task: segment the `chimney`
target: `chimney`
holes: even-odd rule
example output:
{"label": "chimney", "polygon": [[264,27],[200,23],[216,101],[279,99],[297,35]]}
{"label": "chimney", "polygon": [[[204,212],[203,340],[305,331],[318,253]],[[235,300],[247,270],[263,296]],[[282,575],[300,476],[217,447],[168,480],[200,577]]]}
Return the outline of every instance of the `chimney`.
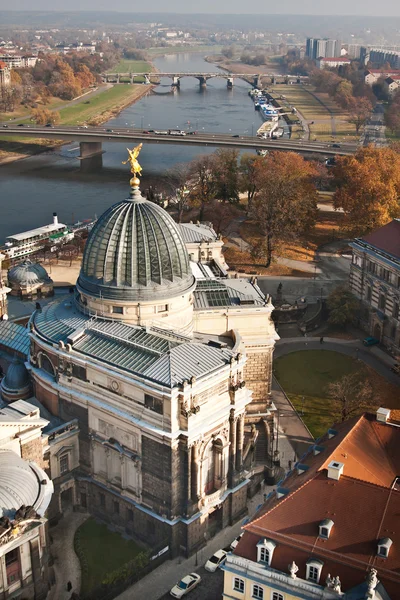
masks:
{"label": "chimney", "polygon": [[379,409],[378,407],[376,414],[376,418],[378,422],[386,423],[390,417],[390,410],[386,408],[380,407]]}
{"label": "chimney", "polygon": [[55,212],[53,212],[53,224],[56,225],[58,224],[58,220],[57,213]]}
{"label": "chimney", "polygon": [[328,475],[327,473],[328,478],[336,480],[339,480],[341,475],[343,474],[344,464],[336,461],[331,461],[328,466]]}

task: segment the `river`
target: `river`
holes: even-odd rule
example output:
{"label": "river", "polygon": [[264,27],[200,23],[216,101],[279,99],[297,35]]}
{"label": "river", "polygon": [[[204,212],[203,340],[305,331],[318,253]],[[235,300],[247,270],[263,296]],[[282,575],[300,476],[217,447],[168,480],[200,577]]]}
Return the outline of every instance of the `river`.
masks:
{"label": "river", "polygon": [[[77,144],[66,145],[51,152],[35,156],[0,167],[0,244],[9,235],[49,223],[53,211],[57,212],[61,222],[70,222],[99,215],[109,206],[123,198],[128,191],[129,172],[127,168],[120,165],[127,155],[124,144],[107,143],[103,145],[104,151],[102,171],[89,174],[80,174],[79,167]],[[198,79],[183,76],[179,90],[171,91],[171,80],[163,79],[153,92],[121,112],[119,116],[108,122],[105,127],[134,127],[158,129],[178,128],[188,130],[213,131],[236,134],[255,134],[261,123],[261,117],[254,109],[248,94],[249,84],[239,79],[235,79],[233,89],[228,91],[225,79],[216,78],[209,80],[205,89],[200,88]],[[175,164],[192,160],[195,156],[214,150],[180,145],[163,145],[145,144],[139,158],[145,176],[155,176],[164,173]],[[187,53],[157,58],[154,62],[160,72],[218,72],[218,67],[206,62],[200,54]]]}

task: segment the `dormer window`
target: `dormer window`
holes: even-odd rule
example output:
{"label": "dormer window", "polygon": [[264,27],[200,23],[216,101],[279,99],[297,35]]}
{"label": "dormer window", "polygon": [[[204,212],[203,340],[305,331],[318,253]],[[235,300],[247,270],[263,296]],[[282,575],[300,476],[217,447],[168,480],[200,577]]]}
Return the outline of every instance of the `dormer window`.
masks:
{"label": "dormer window", "polygon": [[393,542],[390,538],[381,538],[378,542],[378,544],[377,555],[382,558],[387,558],[390,550],[390,548]]}
{"label": "dormer window", "polygon": [[306,567],[306,579],[315,583],[319,583],[320,578],[323,565],[324,564],[320,561],[316,559],[311,559],[307,562]]}
{"label": "dormer window", "polygon": [[324,519],[319,525],[319,537],[321,538],[328,539],[330,536],[331,530],[334,524],[334,522],[330,519]]}
{"label": "dormer window", "polygon": [[271,565],[273,554],[276,544],[274,541],[264,538],[258,542],[257,547],[257,561],[266,565]]}

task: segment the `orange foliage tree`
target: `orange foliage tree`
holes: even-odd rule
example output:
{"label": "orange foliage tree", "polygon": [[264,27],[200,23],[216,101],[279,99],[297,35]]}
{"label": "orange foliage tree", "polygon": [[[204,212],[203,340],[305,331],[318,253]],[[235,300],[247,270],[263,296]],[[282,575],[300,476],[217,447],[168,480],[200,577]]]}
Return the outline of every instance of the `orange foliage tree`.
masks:
{"label": "orange foliage tree", "polygon": [[307,162],[300,155],[290,152],[280,152],[276,151],[256,162],[256,191],[252,202],[251,213],[257,222],[262,234],[261,241],[257,243],[252,252],[255,257],[265,259],[265,265],[269,267],[277,247],[284,242],[293,240],[314,226],[317,212],[317,193],[314,180],[317,174],[313,163]]}
{"label": "orange foliage tree", "polygon": [[375,148],[370,146],[361,149],[353,156],[338,157],[333,171],[336,184],[336,190],[334,196],[334,205],[336,209],[343,209],[345,217],[345,229],[354,235],[364,234],[387,223],[392,219],[400,216],[400,154],[393,148]]}

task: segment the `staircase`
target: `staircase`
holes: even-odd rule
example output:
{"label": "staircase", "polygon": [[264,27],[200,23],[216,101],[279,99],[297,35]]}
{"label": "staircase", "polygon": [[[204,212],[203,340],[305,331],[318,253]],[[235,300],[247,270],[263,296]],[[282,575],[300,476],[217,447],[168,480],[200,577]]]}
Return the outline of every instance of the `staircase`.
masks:
{"label": "staircase", "polygon": [[263,420],[256,424],[256,428],[258,432],[258,436],[255,448],[255,460],[256,464],[267,464],[268,460],[268,440],[269,440],[266,429],[267,425]]}

